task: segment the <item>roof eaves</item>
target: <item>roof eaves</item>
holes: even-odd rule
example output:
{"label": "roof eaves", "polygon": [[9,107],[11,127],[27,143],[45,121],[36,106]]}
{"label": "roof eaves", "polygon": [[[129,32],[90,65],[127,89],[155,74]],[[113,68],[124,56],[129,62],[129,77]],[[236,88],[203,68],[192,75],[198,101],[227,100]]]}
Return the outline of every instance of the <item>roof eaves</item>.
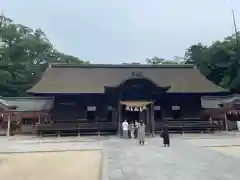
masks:
{"label": "roof eaves", "polygon": [[54,68],[194,68],[196,67],[192,64],[156,64],[158,65],[154,64],[153,65],[149,64],[54,64],[54,63],[49,67]]}
{"label": "roof eaves", "polygon": [[17,106],[9,104],[8,103],[8,102],[2,99],[0,99],[0,107],[1,107],[5,110],[10,110],[18,108],[17,107]]}
{"label": "roof eaves", "polygon": [[0,98],[1,101],[1,99],[6,100],[12,100],[10,101],[19,100],[50,100],[54,98],[52,97],[35,97],[31,96],[29,97],[6,97]]}

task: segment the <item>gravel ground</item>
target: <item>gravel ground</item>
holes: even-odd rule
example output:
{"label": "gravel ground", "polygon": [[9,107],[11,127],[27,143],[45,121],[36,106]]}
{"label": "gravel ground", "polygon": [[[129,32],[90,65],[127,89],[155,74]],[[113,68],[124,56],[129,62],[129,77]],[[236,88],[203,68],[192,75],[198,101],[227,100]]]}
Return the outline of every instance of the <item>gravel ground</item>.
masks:
{"label": "gravel ground", "polygon": [[93,151],[82,151],[60,152],[53,152],[31,153],[22,153],[4,154],[0,154],[0,179],[5,180],[69,180],[98,180],[100,175],[101,157],[101,152],[97,150]]}

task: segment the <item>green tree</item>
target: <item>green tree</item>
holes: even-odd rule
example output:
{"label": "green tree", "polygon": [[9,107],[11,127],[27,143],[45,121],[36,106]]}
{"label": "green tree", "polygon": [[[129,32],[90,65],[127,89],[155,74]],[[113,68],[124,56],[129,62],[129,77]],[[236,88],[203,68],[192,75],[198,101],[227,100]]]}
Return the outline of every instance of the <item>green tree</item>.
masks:
{"label": "green tree", "polygon": [[81,60],[73,56],[58,52],[53,46],[49,40],[44,32],[40,29],[34,30],[30,28],[23,25],[14,23],[12,20],[1,14],[0,19],[0,96],[19,96],[26,95],[26,90],[28,89],[36,83],[50,63],[75,63],[73,64],[90,63]]}
{"label": "green tree", "polygon": [[175,57],[174,60],[167,60],[163,58],[159,58],[155,56],[155,57],[151,59],[149,58],[146,59],[147,64],[154,64],[152,65],[156,64],[154,65],[161,64],[183,64],[185,63],[185,59],[180,57]]}
{"label": "green tree", "polygon": [[148,64],[160,64],[166,59],[162,58],[159,58],[155,56],[156,57],[151,58],[147,58],[146,61]]}
{"label": "green tree", "polygon": [[185,55],[186,63],[191,63],[196,65],[200,70],[208,79],[221,86],[227,88],[229,88],[235,91],[240,92],[240,69],[239,48],[238,44],[236,40],[236,36],[232,35],[233,36],[226,37],[224,40],[215,42],[209,46],[207,46],[200,44],[193,45],[188,48]]}

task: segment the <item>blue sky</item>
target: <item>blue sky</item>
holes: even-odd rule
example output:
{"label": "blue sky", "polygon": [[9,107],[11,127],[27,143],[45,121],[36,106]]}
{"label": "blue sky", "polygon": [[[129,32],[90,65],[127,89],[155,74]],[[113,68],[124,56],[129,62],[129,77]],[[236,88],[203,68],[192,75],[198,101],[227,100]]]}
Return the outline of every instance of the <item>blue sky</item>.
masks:
{"label": "blue sky", "polygon": [[[3,11],[5,15],[13,19],[16,23],[20,23],[28,26],[32,28],[41,28],[48,36],[51,41],[58,50],[78,57],[84,60],[88,60],[93,63],[112,63],[135,62],[144,63],[146,58],[157,56],[161,58],[172,59],[176,56],[184,56],[185,51],[189,46],[198,42],[209,44],[216,40],[220,40],[233,33],[233,24],[231,14],[231,6],[228,0],[134,0],[35,0],[0,0],[0,7]],[[240,1],[232,0],[232,6],[235,10],[237,23],[240,27]]]}

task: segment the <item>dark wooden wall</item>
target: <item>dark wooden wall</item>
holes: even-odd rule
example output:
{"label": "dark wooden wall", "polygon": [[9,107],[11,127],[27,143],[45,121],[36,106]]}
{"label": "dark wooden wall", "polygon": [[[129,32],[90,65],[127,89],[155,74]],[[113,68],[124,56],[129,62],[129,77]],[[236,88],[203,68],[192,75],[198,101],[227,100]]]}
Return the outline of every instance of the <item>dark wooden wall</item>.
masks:
{"label": "dark wooden wall", "polygon": [[[112,107],[115,114],[117,112],[118,104],[119,99],[113,94],[79,94],[77,95],[67,95],[55,96],[55,100],[54,107],[52,113],[52,119],[55,121],[60,121],[64,120],[71,121],[86,121],[86,106],[96,106],[96,121],[103,120],[107,118],[108,106]],[[166,94],[162,96],[155,100],[155,106],[161,106],[161,111],[163,118],[169,118],[173,117],[172,108],[173,105],[180,105],[181,117],[199,117],[201,110],[201,104],[199,95],[185,94],[180,95],[178,94]]]}
{"label": "dark wooden wall", "polygon": [[87,113],[86,108],[89,106],[95,106],[96,108],[96,121],[100,119],[103,119],[107,117],[107,113],[108,107],[113,105],[107,102],[104,94],[80,94],[78,95],[67,95],[55,96],[54,109],[53,107],[52,114],[52,120],[57,121],[67,120],[68,121],[86,121],[86,117]]}
{"label": "dark wooden wall", "polygon": [[155,102],[155,106],[160,106],[161,108],[162,119],[163,118],[173,118],[173,115],[172,106],[176,105],[180,106],[180,110],[181,116],[182,118],[199,117],[201,113],[201,97],[200,95],[190,94],[166,94],[163,96],[158,98]]}

